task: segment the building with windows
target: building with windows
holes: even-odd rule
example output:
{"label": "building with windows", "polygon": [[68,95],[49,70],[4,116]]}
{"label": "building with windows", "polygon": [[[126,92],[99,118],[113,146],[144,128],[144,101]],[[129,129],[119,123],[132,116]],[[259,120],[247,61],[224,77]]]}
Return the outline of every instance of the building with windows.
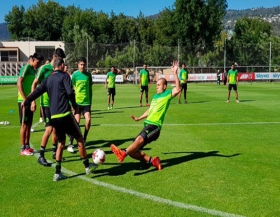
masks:
{"label": "building with windows", "polygon": [[52,56],[53,51],[57,48],[59,47],[65,50],[64,47],[64,43],[60,41],[9,41],[5,41],[1,42],[0,40],[0,61],[1,63],[6,62],[25,62],[27,61],[29,56],[36,52],[41,54],[43,55],[45,59]]}
{"label": "building with windows", "polygon": [[[9,83],[14,83],[19,73],[20,68],[27,63],[29,56],[35,53],[35,52],[39,53],[43,55],[45,59],[52,56],[54,50],[59,47],[65,50],[65,46],[64,42],[58,41],[0,41],[0,85],[4,81],[12,81]],[[12,77],[15,79],[10,79]]]}

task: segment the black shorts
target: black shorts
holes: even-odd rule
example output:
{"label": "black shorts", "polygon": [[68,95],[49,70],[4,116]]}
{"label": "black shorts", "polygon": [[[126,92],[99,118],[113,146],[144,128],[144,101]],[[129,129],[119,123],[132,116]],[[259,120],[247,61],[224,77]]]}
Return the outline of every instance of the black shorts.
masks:
{"label": "black shorts", "polygon": [[91,113],[91,105],[84,106],[80,105],[78,105],[78,112],[74,114],[80,114],[81,115],[82,114],[83,115],[88,112]]}
{"label": "black shorts", "polygon": [[31,106],[30,106],[26,108],[25,106],[24,111],[23,110],[21,106],[21,102],[18,102],[18,106],[19,114],[20,124],[24,123],[27,124],[32,124],[33,120],[33,116],[34,112],[32,111],[31,110]]}
{"label": "black shorts", "polygon": [[148,92],[148,86],[142,86],[141,84],[140,91],[141,92],[143,93],[145,91],[147,94]]}
{"label": "black shorts", "polygon": [[143,129],[138,136],[140,136],[144,139],[144,143],[143,147],[144,146],[153,141],[157,140],[160,134],[160,128],[158,126],[152,125],[146,125]]}
{"label": "black shorts", "polygon": [[229,84],[228,86],[228,90],[230,90],[231,91],[233,87],[234,91],[237,91],[237,85],[235,84]]}
{"label": "black shorts", "polygon": [[116,95],[116,91],[115,88],[108,88],[108,95],[116,96],[114,95]]}
{"label": "black shorts", "polygon": [[60,142],[66,139],[66,134],[73,137],[73,138],[77,139],[83,136],[82,135],[79,125],[76,120],[72,113],[71,114],[64,117],[52,119],[52,124],[56,131],[57,137],[58,137],[58,141]]}
{"label": "black shorts", "polygon": [[50,108],[46,106],[41,106],[42,117],[45,123],[45,127],[52,126],[52,122],[51,117]]}
{"label": "black shorts", "polygon": [[187,90],[187,83],[181,83],[181,85],[180,85],[182,90]]}

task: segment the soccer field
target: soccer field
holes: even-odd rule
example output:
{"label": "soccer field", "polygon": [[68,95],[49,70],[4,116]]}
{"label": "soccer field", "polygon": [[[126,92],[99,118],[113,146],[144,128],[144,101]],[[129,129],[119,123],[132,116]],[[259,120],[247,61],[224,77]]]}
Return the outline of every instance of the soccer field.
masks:
{"label": "soccer field", "polygon": [[[110,144],[114,143],[121,148],[126,148],[143,128],[143,121],[135,122],[129,118],[130,115],[141,116],[148,107],[139,107],[139,86],[126,84],[116,86],[115,110],[107,110],[107,92],[103,85],[93,84],[92,126],[88,136],[87,150],[89,158],[96,148],[102,148],[106,153],[106,162],[98,167],[92,175],[85,175],[84,168],[78,153],[72,154],[64,152],[63,172],[69,177],[65,181],[53,182],[54,167],[43,167],[37,163],[38,156],[20,156],[19,129],[20,131],[17,103],[17,86],[0,86],[0,121],[9,121],[11,125],[0,125],[1,168],[0,179],[1,186],[0,191],[1,216],[37,216],[51,217],[82,216],[151,216],[155,217],[200,216],[280,216],[280,149],[279,142],[280,120],[280,83],[240,83],[238,88],[240,104],[235,103],[234,92],[232,91],[231,103],[227,103],[227,87],[214,84],[192,83],[188,85],[188,104],[177,104],[177,99],[172,100],[164,122],[160,137],[157,141],[146,146],[144,150],[148,155],[160,157],[163,167],[163,171],[158,171],[153,167],[148,167],[128,157],[120,165],[110,149]],[[44,124],[39,122],[39,111],[34,114],[33,126],[35,130],[31,135],[32,146],[39,151]],[[51,157],[51,140],[47,147],[46,159],[55,163]],[[150,100],[155,91],[155,83],[150,88]],[[82,119],[80,128],[84,131],[84,120]]]}

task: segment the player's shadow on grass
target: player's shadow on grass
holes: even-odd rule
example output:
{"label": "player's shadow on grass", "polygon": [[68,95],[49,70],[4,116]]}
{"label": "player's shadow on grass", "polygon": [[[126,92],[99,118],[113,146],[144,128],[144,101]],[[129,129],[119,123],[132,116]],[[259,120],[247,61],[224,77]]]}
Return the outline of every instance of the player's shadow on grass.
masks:
{"label": "player's shadow on grass", "polygon": [[126,142],[131,141],[132,143],[135,138],[133,137],[131,138],[122,139],[114,140],[99,140],[87,141],[86,148],[87,149],[94,149],[99,148],[110,147],[110,146],[112,143],[116,145],[117,146],[119,146],[125,143]]}
{"label": "player's shadow on grass", "polygon": [[[139,105],[137,106],[133,106],[121,107],[113,108],[116,110],[117,109],[121,109],[134,108],[141,108]],[[150,108],[144,105],[141,107],[145,107]]]}
{"label": "player's shadow on grass", "polygon": [[118,109],[114,108],[113,110],[106,110],[98,112],[91,113],[92,117],[93,115],[108,114],[123,113],[125,112],[123,111],[115,111]]}
{"label": "player's shadow on grass", "polygon": [[191,102],[186,103],[188,104],[198,104],[209,103],[209,101],[195,101]]}
{"label": "player's shadow on grass", "polygon": [[250,100],[242,99],[244,100],[239,100],[239,102],[252,102],[257,100]]}
{"label": "player's shadow on grass", "polygon": [[[190,161],[208,157],[222,157],[229,158],[241,155],[238,153],[230,155],[227,155],[219,154],[219,151],[210,151],[208,152],[176,152],[162,153],[166,155],[171,154],[187,154],[189,155],[184,155],[180,157],[176,157],[168,159],[161,160],[162,167],[163,169],[168,167],[176,165]],[[134,175],[136,176],[145,174],[153,171],[157,169],[155,168],[152,170],[145,171],[141,173],[135,173]]]}
{"label": "player's shadow on grass", "polygon": [[[105,165],[112,165],[112,167],[104,169],[102,169],[102,165],[101,165],[93,172],[92,177],[92,178],[96,178],[104,176],[118,176],[123,175],[131,171],[140,170],[146,170],[150,168],[151,166],[151,165],[145,162],[146,163],[138,162],[131,162],[125,163],[127,162],[119,163],[115,162],[117,163],[105,163]],[[117,159],[116,160],[117,162]]]}

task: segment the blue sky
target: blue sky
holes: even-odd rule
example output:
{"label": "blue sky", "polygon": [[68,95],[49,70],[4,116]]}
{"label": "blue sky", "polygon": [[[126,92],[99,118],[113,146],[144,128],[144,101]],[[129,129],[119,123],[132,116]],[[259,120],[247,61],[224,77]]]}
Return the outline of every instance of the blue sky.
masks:
{"label": "blue sky", "polygon": [[[113,10],[115,14],[123,13],[124,15],[136,17],[138,16],[140,11],[146,16],[152,15],[156,14],[161,11],[166,7],[168,8],[173,6],[175,0],[54,0],[61,5],[65,6],[72,5],[78,6],[83,9],[88,8],[92,8],[96,11],[102,11],[106,13],[110,13]],[[259,7],[269,7],[280,6],[280,0],[228,0],[228,9],[245,9]],[[11,10],[14,5],[22,5],[27,9],[32,5],[37,4],[38,0],[2,0],[0,8],[0,23],[4,22],[4,16]],[[43,1],[46,2],[46,0]]]}

